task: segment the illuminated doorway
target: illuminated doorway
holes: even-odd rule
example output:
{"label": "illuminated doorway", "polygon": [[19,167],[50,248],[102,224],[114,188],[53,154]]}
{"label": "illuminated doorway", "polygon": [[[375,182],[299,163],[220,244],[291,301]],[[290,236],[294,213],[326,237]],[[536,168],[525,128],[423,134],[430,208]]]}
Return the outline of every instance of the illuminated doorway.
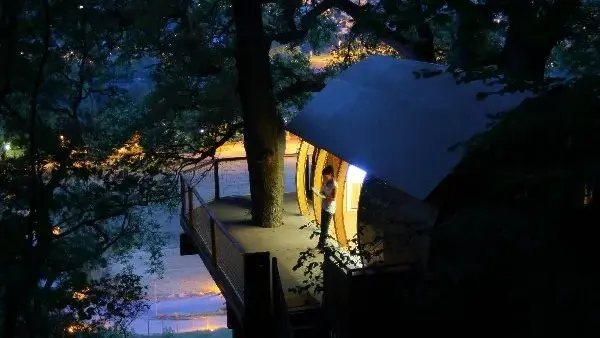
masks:
{"label": "illuminated doorway", "polygon": [[362,186],[366,172],[359,168],[322,149],[315,147],[304,140],[300,145],[297,162],[296,183],[299,209],[302,215],[315,222],[317,226],[320,222],[320,212],[314,212],[321,209],[321,199],[313,197],[312,189],[320,190],[322,182],[322,170],[328,165],[333,166],[339,189],[336,198],[336,210],[329,235],[337,240],[341,246],[346,247],[349,243],[356,242],[358,208]]}

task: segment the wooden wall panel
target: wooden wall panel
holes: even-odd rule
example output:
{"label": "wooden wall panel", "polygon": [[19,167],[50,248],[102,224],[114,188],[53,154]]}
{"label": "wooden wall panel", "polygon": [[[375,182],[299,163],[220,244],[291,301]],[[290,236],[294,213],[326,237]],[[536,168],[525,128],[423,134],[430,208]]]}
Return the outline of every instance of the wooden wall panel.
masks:
{"label": "wooden wall panel", "polygon": [[298,206],[301,214],[307,218],[312,219],[313,214],[310,207],[308,203],[308,199],[306,189],[306,172],[308,168],[308,156],[311,156],[310,151],[313,147],[308,143],[303,140],[300,144],[296,166],[296,189]]}

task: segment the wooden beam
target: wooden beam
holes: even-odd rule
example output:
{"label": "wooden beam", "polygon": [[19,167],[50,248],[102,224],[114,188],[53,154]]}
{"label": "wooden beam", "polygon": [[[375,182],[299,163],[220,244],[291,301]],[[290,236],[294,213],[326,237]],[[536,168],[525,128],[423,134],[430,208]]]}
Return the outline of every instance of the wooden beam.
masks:
{"label": "wooden beam", "polygon": [[341,246],[346,247],[348,246],[348,241],[347,237],[345,224],[344,219],[345,211],[345,199],[347,198],[346,193],[346,181],[349,163],[343,160],[340,160],[338,168],[336,170],[336,180],[338,184],[337,194],[336,199],[336,212],[334,216],[334,221],[336,236],[338,241]]}
{"label": "wooden beam", "polygon": [[220,197],[220,185],[219,168],[219,164],[220,160],[219,159],[215,159],[213,166],[214,187],[214,199],[219,201]]}
{"label": "wooden beam", "polygon": [[[328,152],[322,149],[318,149],[317,158],[314,175],[313,182],[313,186],[316,190],[320,191],[322,186],[322,171],[326,165],[328,154]],[[321,221],[321,214],[322,202],[321,198],[313,198],[313,208],[317,225],[320,225]]]}
{"label": "wooden beam", "polygon": [[302,141],[300,145],[296,165],[296,175],[295,179],[296,187],[297,200],[300,213],[308,219],[312,219],[312,213],[309,207],[307,194],[306,185],[307,160],[311,146],[308,142]]}

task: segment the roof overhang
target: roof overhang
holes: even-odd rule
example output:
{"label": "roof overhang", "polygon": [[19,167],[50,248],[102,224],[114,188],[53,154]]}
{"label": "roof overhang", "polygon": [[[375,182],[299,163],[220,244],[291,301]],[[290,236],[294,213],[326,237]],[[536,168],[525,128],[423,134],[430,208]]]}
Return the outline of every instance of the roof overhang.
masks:
{"label": "roof overhang", "polygon": [[444,69],[437,65],[378,56],[373,56],[356,64],[328,83],[322,91],[316,94],[303,110],[286,125],[287,130],[319,148],[324,149],[420,200],[424,200],[453,169],[463,157],[463,152],[449,150],[452,146],[467,140],[476,134],[485,131],[489,123],[488,115],[515,108],[527,95],[523,94],[493,95],[479,101],[476,96],[481,92],[490,92],[498,89],[477,81],[459,85],[450,73],[418,78],[415,74],[424,71],[439,71]]}

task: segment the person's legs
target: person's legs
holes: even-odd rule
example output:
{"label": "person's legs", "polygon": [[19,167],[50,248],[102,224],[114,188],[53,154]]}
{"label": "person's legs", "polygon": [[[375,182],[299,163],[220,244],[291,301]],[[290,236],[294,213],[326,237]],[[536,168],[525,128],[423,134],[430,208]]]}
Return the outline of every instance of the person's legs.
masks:
{"label": "person's legs", "polygon": [[321,219],[320,230],[321,230],[319,238],[318,247],[323,248],[325,247],[327,237],[328,237],[329,230],[329,226],[331,222],[332,218],[333,215],[325,210],[321,210]]}

